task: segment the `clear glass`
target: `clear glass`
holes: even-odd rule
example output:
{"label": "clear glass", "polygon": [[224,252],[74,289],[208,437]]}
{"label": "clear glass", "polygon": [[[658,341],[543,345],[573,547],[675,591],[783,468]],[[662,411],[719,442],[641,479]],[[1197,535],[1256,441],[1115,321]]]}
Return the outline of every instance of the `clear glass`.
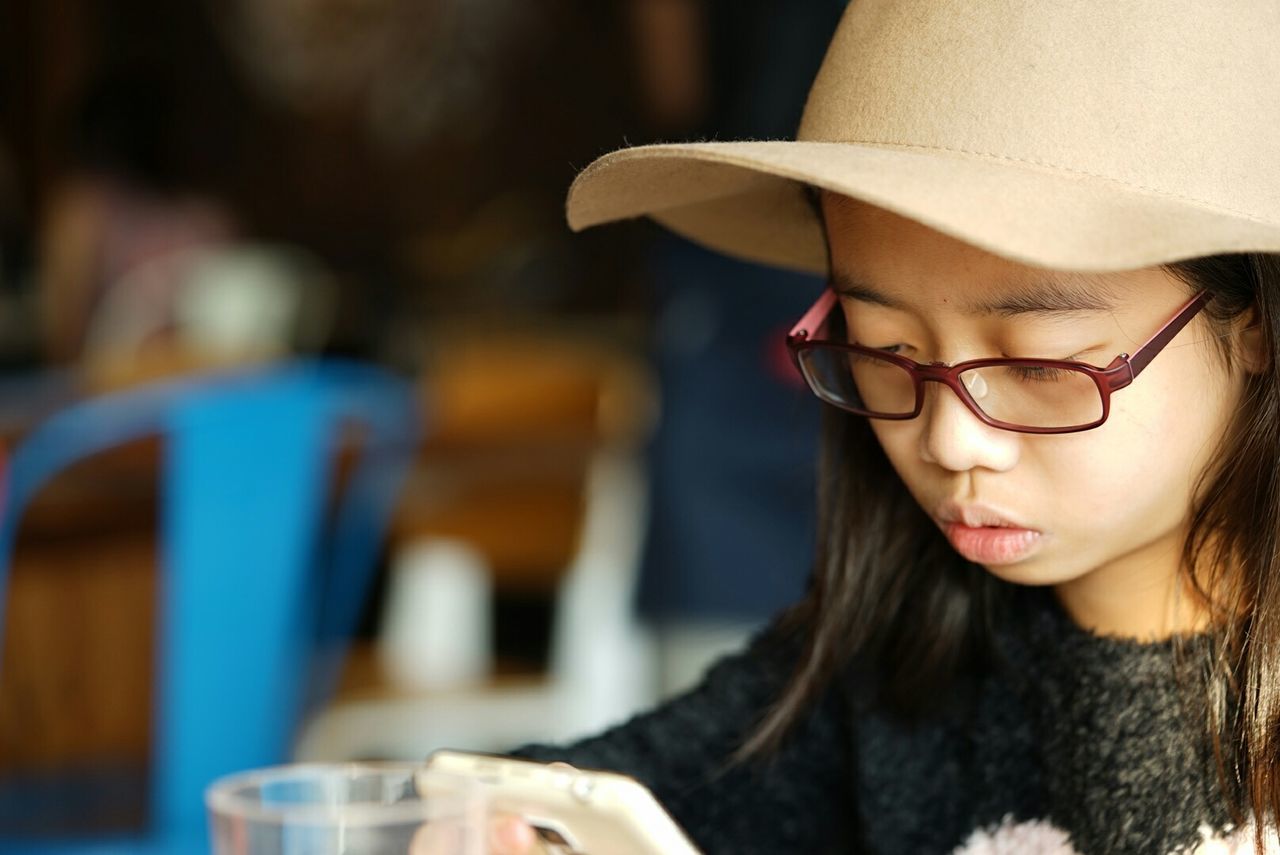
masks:
{"label": "clear glass", "polygon": [[206,792],[213,855],[409,855],[483,855],[486,821],[483,797],[473,781],[432,771],[424,773],[421,764],[301,764],[250,771],[217,780]]}

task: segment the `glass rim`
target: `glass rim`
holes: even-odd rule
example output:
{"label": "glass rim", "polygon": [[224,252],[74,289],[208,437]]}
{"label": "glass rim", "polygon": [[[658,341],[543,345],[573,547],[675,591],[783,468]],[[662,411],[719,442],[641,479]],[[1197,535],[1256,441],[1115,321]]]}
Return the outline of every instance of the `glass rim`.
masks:
{"label": "glass rim", "polygon": [[[333,763],[316,762],[284,764],[232,773],[216,779],[205,788],[205,802],[207,810],[221,816],[263,823],[318,826],[327,825],[370,826],[427,821],[428,800],[421,795],[416,785],[416,777],[422,771],[457,783],[461,799],[475,786],[467,779],[428,769],[423,763],[404,761],[354,761]],[[346,803],[321,803],[307,802],[266,805],[242,792],[248,787],[282,783],[293,779],[318,781],[322,777],[353,779],[362,775],[374,776],[402,773],[414,797],[403,801],[384,803],[357,801]]]}

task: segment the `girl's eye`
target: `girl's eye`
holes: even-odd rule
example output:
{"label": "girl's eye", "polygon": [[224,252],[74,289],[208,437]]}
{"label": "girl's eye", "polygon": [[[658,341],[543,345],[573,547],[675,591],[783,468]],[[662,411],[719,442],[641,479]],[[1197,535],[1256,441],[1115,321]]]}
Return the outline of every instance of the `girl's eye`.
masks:
{"label": "girl's eye", "polygon": [[1086,355],[1098,349],[1094,348],[1080,351],[1071,355],[1059,357],[1057,356],[1047,356],[1043,353],[1023,353],[1019,352],[1009,353],[1002,353],[1001,356],[1008,358],[1047,359],[1052,361],[1073,362],[1083,362],[1087,364],[1091,364]]}
{"label": "girl's eye", "polygon": [[1032,382],[1053,382],[1065,379],[1068,375],[1076,373],[1069,370],[1056,368],[1049,366],[1010,366],[1008,370],[1016,379]]}
{"label": "girl's eye", "polygon": [[872,349],[891,354],[900,354],[906,349],[906,345],[900,344],[892,344],[894,345],[874,346],[868,346]]}

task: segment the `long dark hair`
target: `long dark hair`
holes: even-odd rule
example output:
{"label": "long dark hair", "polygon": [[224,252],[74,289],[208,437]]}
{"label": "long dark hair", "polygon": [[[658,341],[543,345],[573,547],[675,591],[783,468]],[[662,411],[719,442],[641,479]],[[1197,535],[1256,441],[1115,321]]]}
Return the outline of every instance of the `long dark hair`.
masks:
{"label": "long dark hair", "polygon": [[[981,667],[991,654],[994,624],[1016,588],[957,555],[904,487],[864,418],[825,406],[818,464],[818,545],[808,596],[784,616],[780,629],[803,637],[803,653],[788,685],[739,752],[740,759],[770,753],[842,668],[855,661],[874,678],[877,702],[903,717],[925,716],[956,677]],[[1172,665],[1187,694],[1209,700],[1187,708],[1207,711],[1204,722],[1216,758],[1219,783],[1237,824],[1247,808],[1257,819],[1260,844],[1264,819],[1280,815],[1280,521],[1280,254],[1222,254],[1168,264],[1163,268],[1193,290],[1214,293],[1204,315],[1217,340],[1217,356],[1229,372],[1244,372],[1230,330],[1255,310],[1268,362],[1246,373],[1241,402],[1195,489],[1182,565],[1194,589],[1206,600],[1220,635],[1186,681],[1186,648],[1178,643]]]}

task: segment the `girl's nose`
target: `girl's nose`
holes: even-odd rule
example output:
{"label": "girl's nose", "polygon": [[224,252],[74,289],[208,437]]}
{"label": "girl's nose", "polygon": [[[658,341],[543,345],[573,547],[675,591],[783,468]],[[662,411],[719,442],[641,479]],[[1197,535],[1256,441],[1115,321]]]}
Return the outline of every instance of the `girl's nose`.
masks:
{"label": "girl's nose", "polygon": [[[925,385],[921,415],[920,453],[923,459],[952,471],[961,472],[977,468],[1001,471],[1011,469],[1017,462],[1021,439],[1021,434],[984,424],[968,407],[953,390],[941,383],[929,381]],[[980,401],[982,390],[970,389]]]}

